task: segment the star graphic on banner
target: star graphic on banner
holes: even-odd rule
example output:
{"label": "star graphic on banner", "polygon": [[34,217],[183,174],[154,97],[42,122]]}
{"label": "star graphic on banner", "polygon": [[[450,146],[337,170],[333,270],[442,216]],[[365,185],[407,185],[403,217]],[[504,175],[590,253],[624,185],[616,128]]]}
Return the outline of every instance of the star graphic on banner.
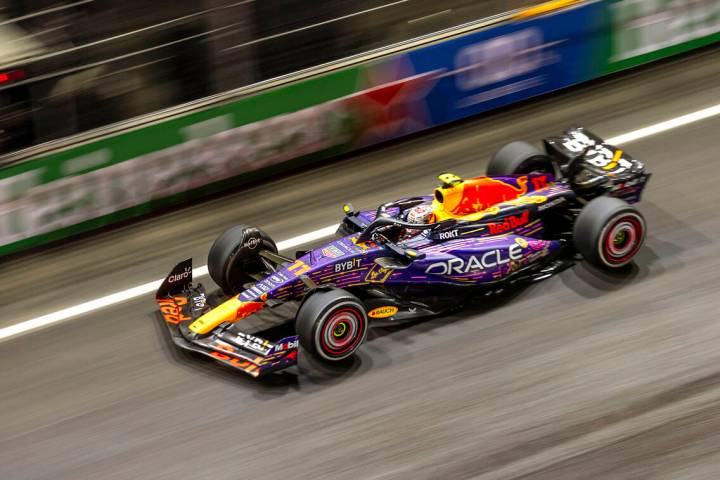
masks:
{"label": "star graphic on banner", "polygon": [[439,70],[415,74],[409,62],[396,59],[390,62],[386,62],[369,67],[366,72],[368,83],[372,86],[346,98],[347,104],[360,119],[361,126],[355,146],[370,145],[385,140],[412,133],[432,126],[425,99],[438,80]]}

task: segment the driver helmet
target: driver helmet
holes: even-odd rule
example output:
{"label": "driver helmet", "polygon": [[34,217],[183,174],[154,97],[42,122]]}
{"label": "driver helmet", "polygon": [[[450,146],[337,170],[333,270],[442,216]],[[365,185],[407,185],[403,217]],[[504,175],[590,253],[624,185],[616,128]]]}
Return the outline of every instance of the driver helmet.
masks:
{"label": "driver helmet", "polygon": [[[433,214],[432,206],[427,204],[422,204],[411,208],[406,212],[405,220],[407,223],[418,224],[425,224],[430,223],[430,220]],[[400,234],[400,239],[401,241],[409,239],[419,234],[422,230],[407,228]]]}
{"label": "driver helmet", "polygon": [[422,204],[411,208],[407,211],[406,218],[406,222],[416,224],[428,224],[433,212],[432,206],[428,204]]}

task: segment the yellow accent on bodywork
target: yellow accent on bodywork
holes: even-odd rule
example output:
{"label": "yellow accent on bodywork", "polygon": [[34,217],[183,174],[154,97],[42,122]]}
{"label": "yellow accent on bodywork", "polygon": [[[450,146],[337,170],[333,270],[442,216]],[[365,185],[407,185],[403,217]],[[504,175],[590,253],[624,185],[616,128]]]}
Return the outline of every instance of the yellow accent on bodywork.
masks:
{"label": "yellow accent on bodywork", "polygon": [[293,264],[290,265],[287,269],[292,272],[297,276],[301,276],[312,268],[300,260],[296,260]]}
{"label": "yellow accent on bodywork", "polygon": [[386,318],[390,317],[394,315],[399,311],[398,307],[392,306],[383,306],[374,309],[368,312],[368,316],[372,318]]}
{"label": "yellow accent on bodywork", "polygon": [[199,334],[207,334],[223,322],[234,322],[237,317],[237,311],[243,303],[237,295],[201,316],[188,327],[193,332]]}
{"label": "yellow accent on bodywork", "polygon": [[290,271],[294,271],[292,270],[302,267],[304,264],[305,266],[304,262],[298,259],[299,260],[295,260],[287,269]]}
{"label": "yellow accent on bodywork", "polygon": [[451,218],[459,218],[459,216],[455,216],[451,213],[445,210],[444,205],[448,198],[457,197],[461,197],[463,192],[463,181],[452,183],[453,178],[451,177],[460,178],[452,174],[442,174],[437,177],[446,185],[450,185],[436,188],[433,197],[432,207],[436,222],[442,221]]}
{"label": "yellow accent on bodywork", "polygon": [[446,173],[439,174],[437,178],[444,184],[451,185],[457,183],[463,182],[462,178],[457,175],[452,173],[446,172]]}
{"label": "yellow accent on bodywork", "polygon": [[615,153],[611,162],[602,169],[607,170],[611,170],[615,168],[617,166],[618,162],[622,156],[623,150],[618,149]]}
{"label": "yellow accent on bodywork", "polygon": [[519,12],[513,16],[513,19],[518,20],[524,19],[548,13],[568,7],[581,2],[578,0],[553,0],[539,5],[530,7]]}

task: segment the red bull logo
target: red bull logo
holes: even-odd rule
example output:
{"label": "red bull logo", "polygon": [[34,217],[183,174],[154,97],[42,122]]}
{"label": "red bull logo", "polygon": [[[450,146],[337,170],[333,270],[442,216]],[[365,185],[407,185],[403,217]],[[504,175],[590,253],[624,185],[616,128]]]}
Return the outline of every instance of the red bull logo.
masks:
{"label": "red bull logo", "polygon": [[528,176],[524,176],[517,179],[518,187],[501,180],[485,177],[467,181],[455,187],[454,191],[444,192],[444,209],[456,216],[468,215],[479,212],[500,203],[515,199],[527,193]]}
{"label": "red bull logo", "polygon": [[264,306],[264,302],[249,301],[251,302],[242,302],[236,312],[236,320],[242,319],[247,317],[261,310]]}
{"label": "red bull logo", "polygon": [[188,301],[187,297],[180,296],[176,296],[172,298],[157,299],[156,302],[165,321],[172,324],[178,324],[183,321],[191,320],[191,317],[184,315],[182,310],[182,306],[187,305]]}
{"label": "red bull logo", "polygon": [[242,301],[236,311],[236,320],[241,320],[239,319],[245,318],[259,311],[263,308],[268,297],[267,293],[263,293],[258,301]]}
{"label": "red bull logo", "polygon": [[516,216],[511,216],[504,218],[502,222],[489,223],[488,226],[491,235],[496,235],[504,233],[521,226],[527,224],[529,220],[529,211],[526,211],[521,214]]}

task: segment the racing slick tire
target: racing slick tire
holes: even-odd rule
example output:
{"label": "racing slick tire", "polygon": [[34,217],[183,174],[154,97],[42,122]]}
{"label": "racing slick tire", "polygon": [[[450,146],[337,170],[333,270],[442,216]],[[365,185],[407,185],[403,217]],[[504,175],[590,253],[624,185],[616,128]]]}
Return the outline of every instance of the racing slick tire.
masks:
{"label": "racing slick tire", "polygon": [[555,173],[554,165],[550,157],[534,146],[526,142],[516,141],[508,144],[503,147],[494,154],[489,163],[486,171],[488,176],[496,176],[531,173]]}
{"label": "racing slick tire", "polygon": [[575,246],[585,259],[595,266],[611,270],[623,267],[630,263],[643,244],[646,230],[646,224],[644,218],[635,207],[618,198],[603,196],[594,199],[587,203],[581,211],[576,220],[573,229],[573,238]]}
{"label": "racing slick tire", "polygon": [[368,323],[367,313],[364,305],[357,297],[342,289],[316,290],[302,303],[296,315],[296,331],[299,336],[300,345],[318,359],[326,363],[333,363],[342,361],[353,355],[364,341],[367,335]]}
{"label": "racing slick tire", "polygon": [[232,295],[242,290],[244,284],[256,281],[251,275],[256,274],[264,275],[270,273],[265,266],[259,255],[260,250],[267,250],[277,254],[277,248],[270,236],[261,229],[244,225],[237,225],[223,232],[215,241],[210,249],[208,256],[208,267],[209,273],[214,282],[227,294]]}

